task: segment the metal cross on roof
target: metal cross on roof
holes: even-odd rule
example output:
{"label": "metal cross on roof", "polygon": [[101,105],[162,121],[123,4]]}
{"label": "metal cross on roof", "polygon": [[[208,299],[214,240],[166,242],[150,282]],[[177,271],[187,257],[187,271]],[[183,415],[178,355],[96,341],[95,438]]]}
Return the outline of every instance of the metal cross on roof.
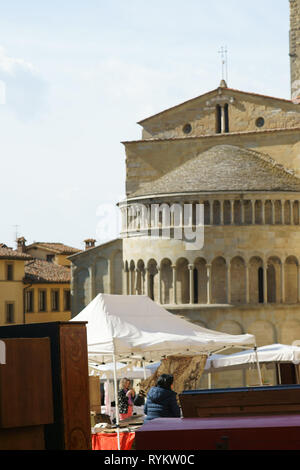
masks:
{"label": "metal cross on roof", "polygon": [[220,50],[217,52],[221,55],[222,67],[222,80],[226,80],[227,83],[228,81],[228,59],[227,52],[228,54],[227,47],[228,46],[222,46]]}

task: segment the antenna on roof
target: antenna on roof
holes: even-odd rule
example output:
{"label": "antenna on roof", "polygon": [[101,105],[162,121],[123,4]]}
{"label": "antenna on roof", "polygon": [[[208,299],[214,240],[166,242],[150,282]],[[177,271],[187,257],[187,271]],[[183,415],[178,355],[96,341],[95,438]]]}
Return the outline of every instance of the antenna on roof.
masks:
{"label": "antenna on roof", "polygon": [[13,225],[13,226],[15,229],[15,241],[17,241],[18,237],[18,230],[20,226],[21,225]]}
{"label": "antenna on roof", "polygon": [[227,46],[222,46],[220,50],[218,52],[221,56],[221,64],[222,70],[221,68],[222,77],[222,81],[226,81],[227,84],[228,80],[228,53]]}

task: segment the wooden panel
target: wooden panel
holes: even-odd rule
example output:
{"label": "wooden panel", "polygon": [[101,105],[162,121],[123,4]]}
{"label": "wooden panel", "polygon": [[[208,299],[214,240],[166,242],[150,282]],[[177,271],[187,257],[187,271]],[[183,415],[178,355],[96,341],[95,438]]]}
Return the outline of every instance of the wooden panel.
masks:
{"label": "wooden panel", "polygon": [[87,349],[86,330],[85,326],[80,326],[74,327],[71,322],[70,326],[66,324],[60,326],[61,375],[63,404],[64,438],[66,450],[84,450],[91,449],[91,429],[90,412],[89,395],[88,366]]}
{"label": "wooden panel", "polygon": [[299,450],[300,415],[282,415],[280,416],[260,416],[225,418],[160,418],[147,422],[135,432],[135,450],[242,450]]}
{"label": "wooden panel", "polygon": [[90,409],[91,411],[95,411],[97,413],[101,413],[101,401],[100,384],[100,380],[99,376],[89,376],[89,389]]}
{"label": "wooden panel", "polygon": [[44,426],[35,426],[33,427],[12,428],[6,429],[0,429],[0,450],[45,450]]}
{"label": "wooden panel", "polygon": [[0,364],[0,428],[7,428],[39,425],[53,422],[52,385],[51,373],[50,342],[49,338],[19,338],[17,339],[4,339],[6,347],[6,364]]}
{"label": "wooden panel", "polygon": [[187,418],[198,417],[231,416],[240,416],[238,415],[248,416],[262,414],[275,414],[300,413],[300,386],[296,385],[291,386],[266,387],[235,389],[190,391],[184,392],[179,396],[182,407],[183,416]]}
{"label": "wooden panel", "polygon": [[[53,424],[45,424],[45,441],[47,450],[65,450],[72,441],[72,448],[83,448],[86,442],[89,443],[87,449],[91,449],[89,400],[88,383],[87,350],[86,331],[86,322],[51,322],[47,323],[41,323],[5,326],[0,327],[0,338],[39,338],[50,337],[51,360],[52,368],[51,366],[53,394],[54,420]],[[76,332],[82,331],[79,335],[75,332],[75,336],[81,345],[75,341],[70,346],[70,352],[67,348],[68,341],[64,342],[60,336],[65,326],[70,336],[72,331]],[[82,389],[80,399],[76,401],[79,391],[72,391],[72,378],[74,374],[78,377],[77,382],[79,383],[82,379],[85,384]],[[80,350],[82,359],[79,361],[73,360],[76,355],[76,349]],[[87,415],[81,419],[74,418],[73,414],[80,414],[79,407],[81,407],[81,413]],[[81,421],[77,432],[74,426],[74,422]],[[65,436],[70,436],[70,428],[73,428],[72,439]],[[68,354],[71,354],[73,359],[68,360]],[[83,432],[82,422],[85,423]],[[83,378],[79,377],[81,374]]]}

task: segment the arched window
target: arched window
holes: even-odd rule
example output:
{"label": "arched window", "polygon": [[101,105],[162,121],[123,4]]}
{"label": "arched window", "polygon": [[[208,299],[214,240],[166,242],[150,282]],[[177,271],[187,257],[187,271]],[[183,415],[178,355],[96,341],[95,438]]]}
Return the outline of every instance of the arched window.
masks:
{"label": "arched window", "polygon": [[149,295],[150,299],[154,300],[154,274],[150,274],[149,277]]}
{"label": "arched window", "polygon": [[195,268],[193,270],[193,274],[194,292],[194,297],[193,301],[196,305],[198,302],[198,270],[199,269]]}
{"label": "arched window", "polygon": [[263,268],[261,267],[259,267],[258,272],[258,301],[259,303],[263,303],[264,301],[264,285],[263,272]]}
{"label": "arched window", "polygon": [[222,131],[222,110],[220,105],[217,105],[216,108],[216,133],[221,133]]}
{"label": "arched window", "polygon": [[229,107],[227,103],[224,106],[224,114],[225,124],[224,129],[225,133],[229,133]]}

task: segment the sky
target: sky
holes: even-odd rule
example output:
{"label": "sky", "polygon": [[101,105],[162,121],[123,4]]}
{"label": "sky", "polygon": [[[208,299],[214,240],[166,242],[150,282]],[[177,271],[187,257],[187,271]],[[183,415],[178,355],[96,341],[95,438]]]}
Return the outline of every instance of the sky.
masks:
{"label": "sky", "polygon": [[0,0],[0,136],[1,140],[0,193],[1,197],[0,242],[15,247],[16,236],[24,236],[28,244],[35,241],[61,242],[83,250],[85,238],[95,238],[98,244],[119,235],[116,203],[125,198],[125,150],[122,142],[141,138],[141,128],[137,122],[156,113],[216,88],[222,79],[220,48],[226,45],[228,52],[228,87],[290,100],[289,29],[289,0],[220,1],[192,0],[53,0],[44,3],[39,0]]}

